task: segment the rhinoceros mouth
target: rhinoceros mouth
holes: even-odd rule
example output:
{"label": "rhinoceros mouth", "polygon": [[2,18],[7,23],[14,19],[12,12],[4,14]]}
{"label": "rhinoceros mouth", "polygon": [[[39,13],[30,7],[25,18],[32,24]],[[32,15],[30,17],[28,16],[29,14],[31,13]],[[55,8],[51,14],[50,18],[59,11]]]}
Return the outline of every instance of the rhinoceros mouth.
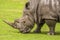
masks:
{"label": "rhinoceros mouth", "polygon": [[32,30],[31,29],[26,27],[27,28],[25,28],[21,30],[20,28],[20,32],[23,33],[28,33]]}

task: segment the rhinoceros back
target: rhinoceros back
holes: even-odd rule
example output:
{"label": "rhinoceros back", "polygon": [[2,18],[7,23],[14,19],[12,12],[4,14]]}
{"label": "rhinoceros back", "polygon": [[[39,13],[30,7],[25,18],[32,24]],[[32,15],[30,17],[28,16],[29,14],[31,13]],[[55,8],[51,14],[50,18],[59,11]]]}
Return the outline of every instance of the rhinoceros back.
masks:
{"label": "rhinoceros back", "polygon": [[[29,6],[29,9],[25,8],[25,13],[27,9],[28,11],[31,10],[32,13],[27,13],[28,15],[31,14],[32,18],[34,18],[35,21],[39,21],[40,22],[41,19],[53,19],[53,20],[60,20],[60,13],[59,12],[60,11],[60,8],[59,8],[60,7],[60,0],[29,0],[28,2],[29,2],[29,5],[28,6]],[[38,10],[36,10],[37,8]],[[26,15],[24,12],[25,15]],[[59,16],[59,19],[58,19]],[[37,15],[37,14],[39,14]],[[39,3],[39,4],[38,4]],[[38,7],[38,8],[37,7]],[[37,17],[38,16],[38,17]],[[38,20],[37,20],[38,19]]]}
{"label": "rhinoceros back", "polygon": [[60,8],[59,9],[60,5],[59,2],[60,4],[59,0],[40,0],[39,7],[41,8],[38,9],[38,13],[40,11],[39,15],[43,16],[42,17],[42,19],[52,19],[57,20],[58,16],[60,13],[59,14]]}

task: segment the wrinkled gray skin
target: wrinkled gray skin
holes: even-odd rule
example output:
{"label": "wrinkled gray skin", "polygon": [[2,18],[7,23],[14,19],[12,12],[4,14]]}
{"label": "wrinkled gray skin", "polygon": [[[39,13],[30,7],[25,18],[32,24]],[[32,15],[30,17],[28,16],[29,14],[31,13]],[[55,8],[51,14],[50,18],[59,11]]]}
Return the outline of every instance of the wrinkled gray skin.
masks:
{"label": "wrinkled gray skin", "polygon": [[24,9],[22,18],[20,18],[14,21],[14,23],[10,23],[6,21],[3,21],[15,28],[20,30],[20,32],[25,33],[30,32],[34,25],[35,22],[37,25],[37,27],[35,31],[33,31],[38,33],[41,32],[41,28],[45,22],[48,26],[49,27],[49,31],[50,30],[48,34],[53,35],[55,34],[55,26],[57,22],[60,22],[60,0],[30,0],[25,4],[25,8]]}

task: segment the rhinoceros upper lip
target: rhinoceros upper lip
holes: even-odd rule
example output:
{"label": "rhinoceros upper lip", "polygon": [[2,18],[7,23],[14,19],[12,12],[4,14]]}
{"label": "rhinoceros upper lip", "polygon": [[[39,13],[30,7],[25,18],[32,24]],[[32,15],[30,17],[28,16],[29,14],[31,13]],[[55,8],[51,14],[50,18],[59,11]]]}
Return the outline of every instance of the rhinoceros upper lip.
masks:
{"label": "rhinoceros upper lip", "polygon": [[30,32],[30,28],[28,28],[26,29],[21,31],[22,33],[26,33]]}

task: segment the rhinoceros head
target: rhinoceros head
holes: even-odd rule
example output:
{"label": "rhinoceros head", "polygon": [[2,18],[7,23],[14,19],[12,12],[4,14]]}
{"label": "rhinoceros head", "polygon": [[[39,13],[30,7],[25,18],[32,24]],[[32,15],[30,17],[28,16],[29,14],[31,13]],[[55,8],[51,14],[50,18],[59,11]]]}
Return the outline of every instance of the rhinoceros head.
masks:
{"label": "rhinoceros head", "polygon": [[[29,27],[28,26],[23,19],[25,19],[23,18],[21,19],[17,19],[12,23],[5,20],[3,20],[3,21],[14,28],[18,29],[21,33],[25,33],[30,32],[31,28]],[[27,20],[26,19],[26,21],[27,21]]]}

